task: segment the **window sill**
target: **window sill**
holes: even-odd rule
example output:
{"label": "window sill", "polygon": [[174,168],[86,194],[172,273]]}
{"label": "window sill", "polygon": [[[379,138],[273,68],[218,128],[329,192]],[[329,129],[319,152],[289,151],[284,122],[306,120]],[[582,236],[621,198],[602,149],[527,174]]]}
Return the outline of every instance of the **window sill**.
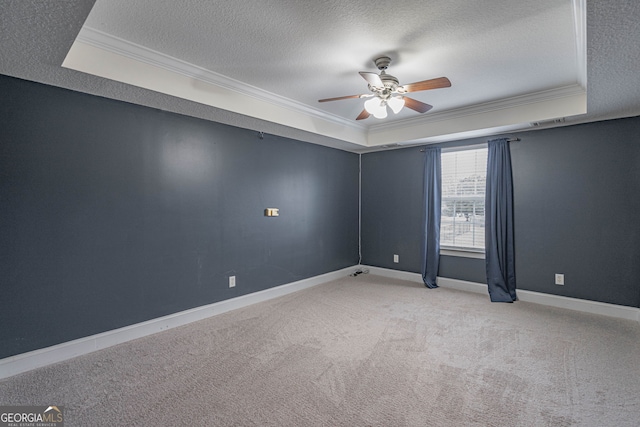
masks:
{"label": "window sill", "polygon": [[484,251],[476,251],[460,249],[446,249],[440,248],[440,255],[459,257],[471,258],[480,259],[485,259],[485,255]]}

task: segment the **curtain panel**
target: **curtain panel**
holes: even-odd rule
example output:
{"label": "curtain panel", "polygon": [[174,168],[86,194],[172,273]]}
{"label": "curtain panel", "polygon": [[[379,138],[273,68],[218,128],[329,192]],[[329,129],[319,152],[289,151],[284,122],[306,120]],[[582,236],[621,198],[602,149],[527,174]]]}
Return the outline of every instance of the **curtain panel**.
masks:
{"label": "curtain panel", "polygon": [[512,302],[516,300],[515,254],[514,238],[513,197],[512,170],[509,144],[506,138],[493,140],[488,142],[488,151],[485,208],[485,255],[488,291],[492,302]]}
{"label": "curtain panel", "polygon": [[437,288],[436,278],[438,273],[439,263],[440,241],[441,203],[442,186],[441,181],[441,149],[437,147],[425,148],[424,169],[424,220],[422,254],[423,263],[422,266],[422,275],[424,283],[427,288]]}

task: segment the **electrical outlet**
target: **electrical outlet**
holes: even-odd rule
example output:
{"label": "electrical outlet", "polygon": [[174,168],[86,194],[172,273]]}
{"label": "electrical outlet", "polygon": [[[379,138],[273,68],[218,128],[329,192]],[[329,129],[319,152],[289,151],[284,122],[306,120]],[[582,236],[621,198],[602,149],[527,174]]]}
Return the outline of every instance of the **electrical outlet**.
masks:
{"label": "electrical outlet", "polygon": [[236,276],[229,276],[229,288],[232,288],[236,286]]}
{"label": "electrical outlet", "polygon": [[394,263],[399,263],[399,255],[395,254],[394,255],[393,257]]}
{"label": "electrical outlet", "polygon": [[555,274],[555,284],[558,285],[564,285],[564,274]]}

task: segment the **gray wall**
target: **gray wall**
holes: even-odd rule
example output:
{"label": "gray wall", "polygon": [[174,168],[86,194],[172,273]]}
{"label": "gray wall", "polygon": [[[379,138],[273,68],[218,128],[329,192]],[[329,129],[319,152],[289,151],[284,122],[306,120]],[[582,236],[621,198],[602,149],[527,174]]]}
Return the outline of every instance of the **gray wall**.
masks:
{"label": "gray wall", "polygon": [[[520,142],[511,143],[514,180],[516,259],[517,287],[522,289],[636,307],[640,306],[640,197],[640,117],[522,133]],[[420,254],[423,156],[417,147],[362,155],[362,248],[363,264],[420,273]],[[439,276],[486,283],[483,260],[442,256]],[[476,144],[488,140],[483,138],[445,144],[441,146]],[[554,285],[554,273],[565,273],[565,286]],[[393,264],[393,253],[400,255],[400,263]]]}
{"label": "gray wall", "polygon": [[[266,134],[261,140],[256,132],[12,78],[0,75],[0,295],[0,358],[6,357],[351,266],[358,263],[358,155]],[[266,207],[280,208],[280,218],[267,218],[262,215]],[[229,275],[237,276],[237,288],[227,288]]]}
{"label": "gray wall", "polygon": [[[0,75],[0,295],[0,358],[6,357],[354,265],[358,259],[358,156],[350,153],[270,135],[259,138],[257,132],[11,78]],[[640,235],[637,219],[640,207],[640,117],[521,134],[522,141],[512,144],[516,213],[516,263],[518,288],[637,307],[640,301]],[[419,272],[422,210],[422,156],[417,147],[362,155],[362,264]],[[484,260],[442,256],[440,276],[484,283]],[[265,207],[281,208],[280,218],[262,216]],[[565,287],[553,285],[553,273],[565,273]],[[486,138],[447,143],[443,146],[475,144]],[[237,276],[237,288],[228,289],[229,275]],[[393,254],[400,254],[400,264],[393,264]]]}

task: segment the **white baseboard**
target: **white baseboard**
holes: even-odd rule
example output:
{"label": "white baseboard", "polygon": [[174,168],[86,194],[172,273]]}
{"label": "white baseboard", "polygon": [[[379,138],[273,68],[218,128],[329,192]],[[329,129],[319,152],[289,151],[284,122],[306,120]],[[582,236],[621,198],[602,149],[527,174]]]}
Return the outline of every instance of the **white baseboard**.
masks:
{"label": "white baseboard", "polygon": [[[554,307],[602,315],[640,322],[640,308],[631,307],[592,301],[524,290],[517,290],[518,299],[522,301],[540,304]],[[451,278],[437,277],[437,284],[442,287],[470,292],[488,294],[487,288],[486,284],[471,282]],[[360,269],[368,269],[371,274],[419,283],[423,283],[421,274],[377,267],[365,266],[359,266]]]}
{"label": "white baseboard", "polygon": [[547,294],[525,290],[517,290],[518,300],[534,303],[541,304],[554,307],[580,311],[589,313],[602,315],[640,322],[640,308],[631,307],[612,304],[593,301]]}
{"label": "white baseboard", "polygon": [[[358,269],[368,269],[370,274],[419,283],[423,283],[421,274],[364,265],[359,265],[332,272],[219,302],[169,315],[110,331],[13,356],[0,360],[0,379],[65,360],[159,332],[274,298],[344,277]],[[561,308],[626,319],[640,322],[640,309],[523,290],[517,290],[519,300]],[[447,278],[438,277],[438,283],[440,287],[484,294],[488,292],[485,284]]]}
{"label": "white baseboard", "polygon": [[8,357],[0,360],[0,379],[86,354],[135,339],[180,326],[250,305],[268,300],[344,277],[353,272],[358,266],[354,266],[332,272],[253,293],[195,308],[117,329],[17,355]]}

